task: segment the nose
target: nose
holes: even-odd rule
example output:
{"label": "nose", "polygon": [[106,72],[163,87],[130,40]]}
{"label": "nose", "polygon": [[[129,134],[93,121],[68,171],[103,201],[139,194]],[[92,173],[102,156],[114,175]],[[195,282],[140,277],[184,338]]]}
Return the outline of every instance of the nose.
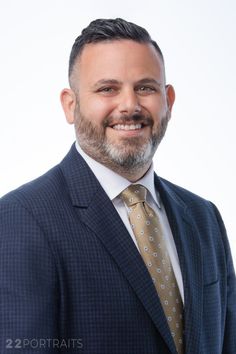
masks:
{"label": "nose", "polygon": [[118,109],[120,114],[133,115],[134,113],[138,113],[141,111],[141,107],[139,103],[139,100],[135,91],[131,88],[123,90],[120,94],[119,97]]}

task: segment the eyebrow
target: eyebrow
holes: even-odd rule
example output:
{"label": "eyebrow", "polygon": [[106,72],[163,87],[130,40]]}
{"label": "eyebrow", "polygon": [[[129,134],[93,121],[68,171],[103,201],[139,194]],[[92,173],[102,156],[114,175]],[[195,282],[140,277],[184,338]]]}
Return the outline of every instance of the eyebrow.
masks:
{"label": "eyebrow", "polygon": [[[121,85],[122,83],[121,81],[114,79],[101,79],[94,84],[94,88],[97,88],[101,86],[102,85]],[[158,86],[159,87],[163,86],[162,85],[158,80],[151,78],[143,78],[135,83],[135,85],[153,84]]]}
{"label": "eyebrow", "polygon": [[145,78],[140,80],[135,84],[140,84],[138,85],[143,84],[143,85],[146,84],[152,84],[156,85],[160,87],[162,86],[161,82],[158,81],[158,80],[151,78]]}
{"label": "eyebrow", "polygon": [[122,83],[123,82],[113,79],[102,79],[98,81],[94,84],[94,88],[97,88],[102,85],[121,85]]}

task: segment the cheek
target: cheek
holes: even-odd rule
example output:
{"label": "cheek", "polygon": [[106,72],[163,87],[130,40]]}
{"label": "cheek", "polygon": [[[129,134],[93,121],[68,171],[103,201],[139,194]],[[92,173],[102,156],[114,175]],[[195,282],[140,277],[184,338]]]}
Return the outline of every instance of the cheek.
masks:
{"label": "cheek", "polygon": [[163,100],[155,100],[154,102],[152,101],[149,106],[149,111],[151,114],[155,123],[156,124],[158,125],[163,118],[166,117],[166,116],[168,109],[166,102]]}
{"label": "cheek", "polygon": [[91,119],[95,122],[101,122],[113,112],[114,108],[114,104],[112,104],[112,102],[107,99],[101,98],[88,97],[87,100],[82,99],[81,102],[80,109],[82,114],[89,119]]}
{"label": "cheek", "polygon": [[166,102],[163,96],[164,95],[154,94],[152,95],[151,95],[141,98],[139,102],[142,107],[154,117],[161,116],[166,109]]}

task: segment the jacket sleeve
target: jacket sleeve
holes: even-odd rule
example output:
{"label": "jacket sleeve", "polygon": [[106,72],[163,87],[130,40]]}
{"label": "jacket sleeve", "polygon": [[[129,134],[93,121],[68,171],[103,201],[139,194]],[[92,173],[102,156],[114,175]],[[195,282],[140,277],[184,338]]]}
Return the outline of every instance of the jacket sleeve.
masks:
{"label": "jacket sleeve", "polygon": [[223,347],[222,354],[236,354],[236,281],[235,274],[232,257],[228,240],[225,227],[223,221],[219,212],[215,206],[214,206],[219,225],[221,229],[222,238],[224,246],[225,251],[225,255],[227,270],[227,294],[226,313],[225,328],[223,342]]}
{"label": "jacket sleeve", "polygon": [[53,353],[57,351],[53,347],[53,340],[58,339],[57,319],[59,306],[57,286],[57,274],[54,259],[48,243],[42,231],[33,216],[14,198],[10,196],[2,198],[0,202],[0,351],[2,354],[9,353]]}

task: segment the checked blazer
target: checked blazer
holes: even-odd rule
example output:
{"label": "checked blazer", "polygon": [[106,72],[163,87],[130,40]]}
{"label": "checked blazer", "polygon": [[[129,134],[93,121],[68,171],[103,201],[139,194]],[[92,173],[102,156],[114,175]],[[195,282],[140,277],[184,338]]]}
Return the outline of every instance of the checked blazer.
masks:
{"label": "checked blazer", "polygon": [[[127,354],[176,354],[173,340],[155,289],[145,265],[127,230],[113,205],[90,169],[73,145],[68,154],[61,163],[53,168],[44,175],[1,198],[0,205],[0,353],[46,353]],[[236,295],[235,276],[228,241],[222,220],[215,206],[211,203],[155,175],[156,187],[164,204],[177,249],[184,283],[185,354],[236,354]],[[58,339],[60,343],[64,340],[67,344],[63,347],[43,345],[32,348],[23,339],[31,340]],[[16,339],[20,339],[21,347],[8,349],[6,343],[10,338],[14,344]],[[81,346],[69,346],[69,339],[80,339]]]}

